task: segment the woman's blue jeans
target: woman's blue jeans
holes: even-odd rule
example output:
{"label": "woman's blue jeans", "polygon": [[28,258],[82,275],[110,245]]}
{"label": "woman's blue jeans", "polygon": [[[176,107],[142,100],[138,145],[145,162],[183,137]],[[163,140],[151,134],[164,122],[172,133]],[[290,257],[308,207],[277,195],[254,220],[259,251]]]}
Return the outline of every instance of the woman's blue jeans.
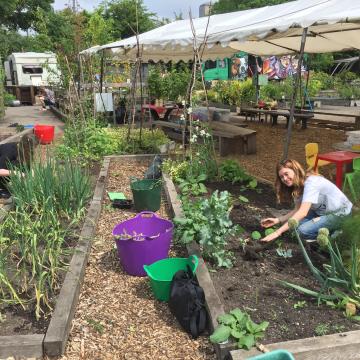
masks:
{"label": "woman's blue jeans", "polygon": [[329,214],[320,216],[315,213],[314,211],[310,210],[305,218],[300,221],[299,224],[298,231],[300,236],[303,240],[310,239],[316,239],[320,228],[327,228],[331,232],[339,228],[339,224],[342,217],[333,214]]}

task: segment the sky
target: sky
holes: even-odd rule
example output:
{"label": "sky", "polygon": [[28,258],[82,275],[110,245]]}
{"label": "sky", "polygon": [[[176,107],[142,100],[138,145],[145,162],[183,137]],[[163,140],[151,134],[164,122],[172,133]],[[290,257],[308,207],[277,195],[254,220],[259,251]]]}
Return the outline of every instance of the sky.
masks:
{"label": "sky", "polygon": [[[209,2],[206,0],[144,0],[145,5],[149,11],[157,14],[159,18],[167,18],[174,19],[174,13],[179,14],[182,12],[184,18],[187,18],[189,13],[190,7],[192,12],[193,17],[199,17],[199,6],[204,3]],[[81,8],[88,10],[92,10],[100,4],[103,0],[77,0],[77,2]],[[54,0],[54,9],[59,10],[65,7],[65,4],[72,4],[72,0]]]}

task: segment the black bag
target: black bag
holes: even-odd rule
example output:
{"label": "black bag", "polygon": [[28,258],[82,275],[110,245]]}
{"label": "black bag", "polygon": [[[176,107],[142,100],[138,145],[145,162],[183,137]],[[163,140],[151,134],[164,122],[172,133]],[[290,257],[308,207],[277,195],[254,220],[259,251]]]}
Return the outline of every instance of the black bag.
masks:
{"label": "black bag", "polygon": [[144,175],[144,179],[158,179],[160,178],[162,173],[161,171],[162,159],[160,156],[156,155],[153,161],[149,167],[146,171]]}
{"label": "black bag", "polygon": [[205,330],[206,326],[207,315],[205,307],[205,295],[203,289],[198,284],[189,266],[188,267],[188,271],[180,270],[173,276],[170,292],[169,306],[172,313],[177,319],[185,331],[192,335],[193,338],[197,338]]}

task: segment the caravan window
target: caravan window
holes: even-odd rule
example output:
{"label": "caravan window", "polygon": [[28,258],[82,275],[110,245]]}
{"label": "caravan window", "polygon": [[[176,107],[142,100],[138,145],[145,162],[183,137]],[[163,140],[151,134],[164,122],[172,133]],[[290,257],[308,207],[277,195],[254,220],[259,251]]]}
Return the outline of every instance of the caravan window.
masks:
{"label": "caravan window", "polygon": [[216,61],[208,60],[205,63],[205,70],[212,69],[216,68]]}
{"label": "caravan window", "polygon": [[22,68],[24,74],[42,74],[43,72],[43,70],[41,66],[33,65],[23,65]]}

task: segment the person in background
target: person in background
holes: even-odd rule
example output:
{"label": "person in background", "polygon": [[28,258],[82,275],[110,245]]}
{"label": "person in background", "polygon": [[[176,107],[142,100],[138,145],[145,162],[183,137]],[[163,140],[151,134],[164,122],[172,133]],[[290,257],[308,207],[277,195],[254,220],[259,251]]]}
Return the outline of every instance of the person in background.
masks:
{"label": "person in background", "polygon": [[266,242],[273,241],[289,229],[287,221],[291,218],[296,219],[299,223],[298,231],[303,240],[310,239],[316,239],[319,228],[328,228],[331,233],[339,227],[341,218],[351,213],[352,208],[352,204],[342,191],[330,181],[318,174],[312,173],[306,173],[300,164],[295,160],[287,159],[278,164],[276,170],[276,178],[275,187],[278,203],[294,201],[296,207],[286,215],[276,218],[268,218],[261,220],[261,225],[265,228],[271,227],[275,225],[282,224],[279,229],[260,240]]}
{"label": "person in background", "polygon": [[47,88],[42,87],[41,89],[40,87],[40,97],[39,97],[42,107],[40,110],[44,111],[45,110],[50,106],[55,106],[55,96],[53,91]]}
{"label": "person in background", "polygon": [[10,169],[15,166],[23,165],[24,166],[30,166],[31,158],[32,160],[35,141],[36,141],[34,137],[29,135],[23,135],[18,143],[14,142],[5,143],[0,145],[0,197],[5,198],[11,197],[8,188],[8,184],[12,173]]}

